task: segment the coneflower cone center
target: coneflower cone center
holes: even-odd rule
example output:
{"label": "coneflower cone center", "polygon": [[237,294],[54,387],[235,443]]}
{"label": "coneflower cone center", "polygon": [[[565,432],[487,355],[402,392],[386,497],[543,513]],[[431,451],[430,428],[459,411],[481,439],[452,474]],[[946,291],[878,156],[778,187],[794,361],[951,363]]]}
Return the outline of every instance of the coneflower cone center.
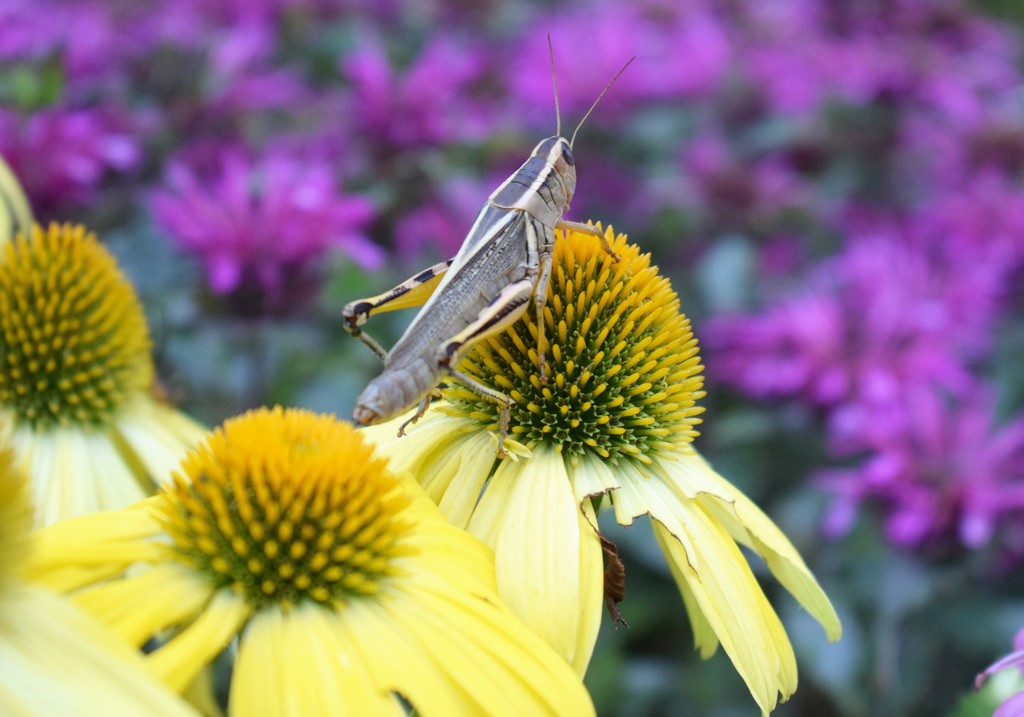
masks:
{"label": "coneflower cone center", "polygon": [[[474,345],[458,366],[466,374],[510,396],[515,402],[510,413],[510,436],[529,447],[547,441],[569,457],[591,453],[614,462],[625,456],[647,462],[656,451],[673,451],[693,439],[702,409],[695,402],[704,396],[698,348],[687,318],[679,312],[679,300],[669,283],[624,236],[613,237],[611,230],[606,234],[620,258],[618,262],[603,249],[598,238],[574,231],[556,239],[551,279],[544,313],[545,331],[546,382],[540,378],[536,310],[532,304],[513,326]],[[497,427],[498,407],[455,384],[446,394],[457,413],[476,417],[493,429]]]}
{"label": "coneflower cone center", "polygon": [[164,492],[164,523],[173,540],[175,554],[219,588],[232,589],[255,607],[271,604],[291,606],[306,601],[333,606],[356,597],[374,594],[394,570],[393,559],[403,552],[402,539],[409,526],[400,514],[409,501],[382,459],[373,458],[372,449],[352,427],[329,416],[279,408],[258,410],[228,421],[182,463],[182,472]]}
{"label": "coneflower cone center", "polygon": [[129,394],[149,389],[153,379],[149,337],[142,308],[133,289],[105,248],[81,226],[52,224],[46,231],[36,226],[28,238],[20,235],[0,249],[0,405],[14,411],[17,420],[38,429],[56,425],[104,425]]}

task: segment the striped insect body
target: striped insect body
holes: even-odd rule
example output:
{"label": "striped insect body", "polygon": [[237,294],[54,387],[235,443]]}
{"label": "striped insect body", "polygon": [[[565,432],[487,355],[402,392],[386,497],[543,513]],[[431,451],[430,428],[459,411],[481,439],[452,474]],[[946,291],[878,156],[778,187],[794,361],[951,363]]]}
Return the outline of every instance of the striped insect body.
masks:
{"label": "striped insect body", "polygon": [[[358,399],[352,418],[360,425],[369,425],[390,419],[419,403],[418,411],[399,428],[399,435],[425,412],[441,381],[453,379],[499,407],[498,454],[502,456],[512,398],[457,371],[459,354],[478,341],[513,324],[533,301],[539,326],[538,347],[543,346],[543,310],[546,299],[556,229],[572,229],[592,234],[614,256],[605,236],[593,226],[564,220],[577,185],[572,140],[561,137],[559,118],[557,134],[538,143],[525,163],[490,195],[455,257],[420,273],[381,295],[348,303],[343,310],[346,329],[373,349],[385,361],[382,373],[370,381]],[[390,351],[386,351],[360,328],[372,314],[421,304],[422,308]],[[576,129],[580,126],[629,63],[625,65],[594,102]],[[541,380],[546,380],[543,351],[538,350]]]}

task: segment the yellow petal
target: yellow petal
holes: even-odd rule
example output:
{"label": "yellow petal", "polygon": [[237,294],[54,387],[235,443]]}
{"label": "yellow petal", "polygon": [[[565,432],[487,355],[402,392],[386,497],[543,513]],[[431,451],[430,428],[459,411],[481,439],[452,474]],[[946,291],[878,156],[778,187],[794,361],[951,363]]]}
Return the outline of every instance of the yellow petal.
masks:
{"label": "yellow petal", "polygon": [[476,676],[472,673],[458,676],[454,683],[437,656],[444,654],[447,635],[436,646],[428,644],[428,650],[424,650],[419,641],[409,634],[409,629],[417,631],[422,627],[413,619],[409,628],[403,630],[407,618],[402,607],[406,601],[398,597],[390,610],[385,606],[363,602],[350,604],[338,616],[333,629],[342,651],[353,659],[365,665],[378,689],[402,694],[414,707],[423,716],[468,714],[473,711],[473,703],[461,690],[462,681],[472,681]]}
{"label": "yellow petal", "polygon": [[37,531],[32,535],[33,547],[24,570],[25,575],[33,581],[63,592],[119,573],[134,562],[148,562],[165,555],[166,547],[147,539],[158,533],[159,527],[149,511],[150,501],[143,501],[131,509],[91,514],[65,520]]}
{"label": "yellow petal", "polygon": [[[764,714],[775,708],[779,693],[784,701],[795,691],[797,683],[795,656],[781,623],[768,602],[742,554],[730,536],[716,523],[695,506],[680,506],[681,510],[664,525],[660,519],[654,522],[655,535],[667,558],[677,582],[686,584],[691,591],[696,605],[706,618]],[[686,552],[676,536],[686,533],[693,554]]]}
{"label": "yellow petal", "polygon": [[159,403],[148,396],[142,395],[129,402],[118,415],[112,430],[141,465],[146,475],[157,485],[170,480],[171,474],[176,469],[187,451],[200,443],[208,433],[205,428],[174,408]]}
{"label": "yellow petal", "polygon": [[0,607],[3,624],[0,637],[0,714],[46,717],[53,715],[143,715],[155,717],[196,717],[197,713],[148,674],[140,656],[67,602],[42,589],[21,587],[6,593]]}
{"label": "yellow petal", "polygon": [[98,619],[116,634],[130,644],[140,646],[163,629],[177,624],[188,623],[192,615],[197,614],[210,597],[213,587],[198,578],[195,574],[174,563],[165,563],[118,580],[103,582],[74,594],[72,598],[77,605]]}
{"label": "yellow petal", "polygon": [[[573,669],[534,633],[528,630],[503,606],[428,578],[402,590],[410,599],[383,604],[390,617],[447,676],[447,681],[464,692],[474,709],[462,709],[460,713],[515,717],[521,715],[582,716],[594,713],[590,699]],[[411,681],[412,675],[405,675],[403,683]]]}
{"label": "yellow petal", "polygon": [[575,464],[569,460],[566,465],[577,500],[581,502],[586,498],[605,494],[620,487],[619,478],[616,474],[617,468],[614,472],[607,462],[588,452]]}
{"label": "yellow petal", "polygon": [[470,522],[469,531],[492,546],[495,552],[495,570],[499,595],[530,628],[539,634],[581,674],[586,670],[601,621],[602,590],[600,581],[593,578],[603,573],[602,554],[599,539],[580,509],[561,456],[548,446],[539,446],[527,463],[504,462],[495,473]]}
{"label": "yellow petal", "polygon": [[207,666],[227,645],[238,632],[249,614],[249,607],[239,598],[225,591],[218,591],[195,621],[154,652],[147,655],[147,662],[151,672],[173,689],[180,692],[187,688],[201,670]]}
{"label": "yellow petal", "polygon": [[366,668],[366,664],[337,640],[333,617],[318,606],[305,605],[285,614],[279,607],[269,607],[260,611],[249,623],[242,638],[231,687],[229,710],[230,717],[296,717],[300,715],[357,715],[368,717],[402,715],[396,700],[376,685]]}
{"label": "yellow petal", "polygon": [[33,218],[28,200],[17,179],[7,164],[0,157],[0,246],[9,241],[18,232],[27,232],[32,228]]}
{"label": "yellow petal", "polygon": [[707,511],[711,512],[736,540],[750,548],[764,558],[771,572],[815,618],[824,628],[830,641],[838,640],[841,635],[840,621],[829,600],[795,548],[782,532],[752,501],[715,471],[698,454],[679,460],[678,471],[699,472],[707,485],[699,499]]}
{"label": "yellow petal", "polygon": [[129,465],[105,432],[78,429],[56,428],[39,434],[21,427],[12,434],[12,443],[17,457],[16,464],[30,479],[37,528],[68,518],[99,511],[124,507],[142,499],[152,492],[153,486],[146,477]]}
{"label": "yellow petal", "polygon": [[481,491],[490,474],[496,455],[496,448],[487,432],[470,430],[479,426],[474,419],[456,418],[433,409],[416,424],[407,428],[407,435],[397,438],[398,427],[409,418],[409,414],[380,425],[361,429],[361,433],[372,441],[389,460],[389,466],[394,472],[408,471],[412,473],[434,503],[440,506],[446,518],[456,527],[465,528]]}

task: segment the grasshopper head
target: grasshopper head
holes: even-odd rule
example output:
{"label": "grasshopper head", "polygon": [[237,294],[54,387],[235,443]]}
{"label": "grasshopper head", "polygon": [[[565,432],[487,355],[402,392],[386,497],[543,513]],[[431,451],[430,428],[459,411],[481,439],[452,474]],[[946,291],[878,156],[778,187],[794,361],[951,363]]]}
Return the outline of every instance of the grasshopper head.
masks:
{"label": "grasshopper head", "polygon": [[576,183],[576,176],[575,163],[573,151],[568,140],[558,135],[542,140],[533,151],[532,156],[544,159],[554,170],[561,179],[565,189],[565,203],[568,207],[574,194]]}

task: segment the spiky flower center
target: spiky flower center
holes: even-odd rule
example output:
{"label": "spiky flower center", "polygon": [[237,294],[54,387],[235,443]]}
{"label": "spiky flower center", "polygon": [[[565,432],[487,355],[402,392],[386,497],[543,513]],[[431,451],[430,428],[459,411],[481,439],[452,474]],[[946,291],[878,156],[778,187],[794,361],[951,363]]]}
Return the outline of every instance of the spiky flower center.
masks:
{"label": "spiky flower center", "polygon": [[82,226],[52,224],[46,231],[34,226],[30,238],[20,235],[0,248],[0,405],[12,410],[17,420],[38,429],[56,425],[104,425],[129,394],[150,388],[153,378],[149,337],[142,309],[132,287],[104,247]]}
{"label": "spiky flower center", "polygon": [[[647,462],[655,451],[675,450],[697,435],[697,400],[704,396],[698,349],[687,318],[679,312],[679,299],[648,257],[609,229],[606,235],[620,259],[617,263],[594,237],[573,231],[556,239],[551,280],[544,314],[545,330],[546,382],[541,379],[538,360],[536,311],[532,305],[510,329],[477,343],[460,364],[460,370],[516,400],[510,416],[510,436],[529,447],[547,441],[569,457],[591,452],[613,462],[624,456]],[[457,413],[474,416],[493,428],[497,427],[497,406],[456,385],[446,393]]]}
{"label": "spiky flower center", "polygon": [[395,569],[392,560],[407,549],[401,546],[409,525],[400,514],[410,501],[382,459],[374,458],[372,447],[349,425],[333,417],[279,408],[253,411],[228,421],[183,461],[182,471],[164,491],[164,519],[178,557],[198,570],[218,588],[231,588],[255,607],[273,604],[291,606],[307,600],[332,606],[349,599],[376,593]]}

